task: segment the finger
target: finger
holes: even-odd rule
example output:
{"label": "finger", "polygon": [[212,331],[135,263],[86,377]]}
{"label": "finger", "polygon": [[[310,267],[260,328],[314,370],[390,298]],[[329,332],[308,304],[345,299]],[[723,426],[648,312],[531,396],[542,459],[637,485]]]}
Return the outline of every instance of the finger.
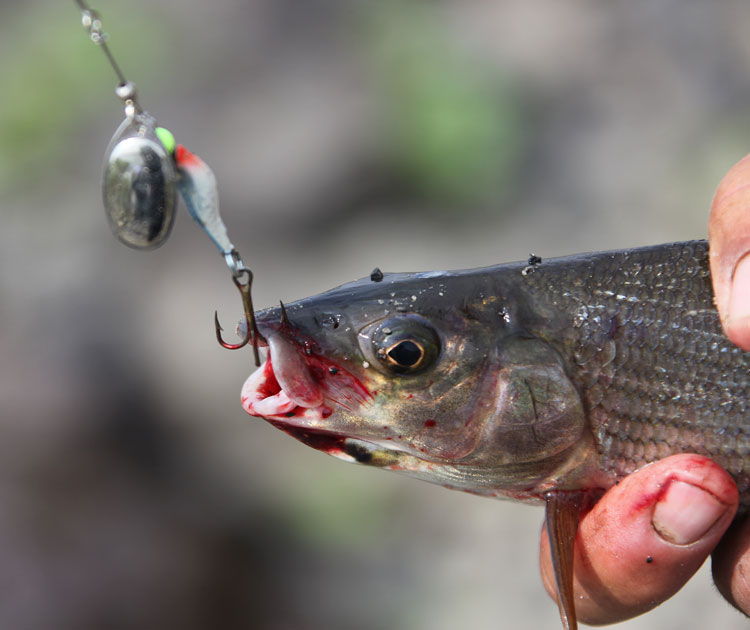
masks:
{"label": "finger", "polygon": [[[735,483],[723,469],[709,459],[698,455],[684,454],[672,456],[648,466],[622,480],[620,484],[610,489],[593,509],[582,519],[576,540],[574,589],[579,620],[591,624],[615,623],[638,615],[658,605],[679,590],[705,560],[731,522],[737,509],[738,495]],[[541,548],[541,571],[546,589],[554,597],[555,585],[547,535],[543,532]]]}
{"label": "finger", "polygon": [[746,517],[733,523],[728,532],[722,539],[712,556],[712,571],[715,583],[723,596],[734,606],[746,614],[750,616],[750,520]]}
{"label": "finger", "polygon": [[725,331],[730,339],[743,349],[750,350],[750,154],[735,164],[719,184],[713,200],[709,222],[710,263],[716,303]]}

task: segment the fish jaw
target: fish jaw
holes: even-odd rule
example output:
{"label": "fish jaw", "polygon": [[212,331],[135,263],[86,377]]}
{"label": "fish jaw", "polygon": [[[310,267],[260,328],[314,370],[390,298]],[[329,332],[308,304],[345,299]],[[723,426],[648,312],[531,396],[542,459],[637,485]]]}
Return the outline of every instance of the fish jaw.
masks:
{"label": "fish jaw", "polygon": [[[242,387],[240,404],[248,414],[268,421],[271,425],[310,447],[348,462],[368,464],[401,472],[407,468],[398,463],[401,454],[378,445],[376,439],[364,440],[351,435],[351,417],[360,415],[373,406],[374,396],[357,377],[338,363],[321,356],[305,354],[303,362],[296,359],[289,362],[300,371],[282,376],[280,383],[272,352],[261,366],[250,375]],[[293,345],[285,345],[285,352],[294,352]],[[307,399],[300,397],[300,392],[308,394]],[[281,356],[280,363],[289,358]],[[272,340],[269,347],[275,348]]]}
{"label": "fish jaw", "polygon": [[[270,354],[265,362],[251,374],[243,386],[241,394],[242,407],[250,415],[262,418],[278,429],[310,447],[347,462],[363,464],[412,476],[433,482],[439,479],[444,486],[491,496],[498,496],[494,489],[477,490],[474,484],[465,488],[457,480],[460,476],[457,470],[449,471],[444,463],[413,455],[402,450],[388,438],[380,439],[371,435],[365,437],[352,435],[351,417],[372,410],[375,394],[369,392],[359,380],[347,370],[328,359],[312,355],[308,357],[314,379],[318,377],[317,385],[322,393],[323,404],[306,407],[295,402],[281,386],[274,370],[273,358]],[[331,397],[331,383],[326,383],[324,373],[319,367],[324,367],[330,376],[338,379],[337,391],[345,391],[346,386],[354,389],[356,395],[349,395],[346,400]],[[515,497],[522,501],[527,497]],[[343,422],[338,416],[346,417]]]}
{"label": "fish jaw", "polygon": [[[377,401],[377,383],[371,383],[364,368],[358,376],[353,373],[350,359],[333,359],[311,350],[317,343],[289,325],[271,328],[264,325],[269,351],[265,362],[250,375],[242,387],[241,402],[243,409],[250,415],[261,418],[308,446],[342,460],[407,474],[460,489],[476,491],[473,482],[469,488],[455,481],[462,475],[441,461],[407,452],[408,447],[389,434],[386,418],[376,421],[378,431],[367,430],[382,413]],[[484,493],[495,496],[494,490],[488,488]]]}

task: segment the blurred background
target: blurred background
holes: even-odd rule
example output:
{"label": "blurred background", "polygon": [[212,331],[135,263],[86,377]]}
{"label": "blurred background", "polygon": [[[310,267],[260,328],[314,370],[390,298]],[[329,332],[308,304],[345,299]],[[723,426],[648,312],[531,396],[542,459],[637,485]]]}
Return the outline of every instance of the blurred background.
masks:
{"label": "blurred background", "polygon": [[[250,351],[226,352],[216,345],[211,318],[215,307],[227,325],[241,315],[239,300],[221,257],[182,210],[169,243],[153,253],[130,251],[111,236],[99,199],[103,152],[123,114],[111,70],[84,32],[73,1],[10,0],[0,10],[0,628],[26,629],[247,628],[279,630],[559,628],[557,609],[542,591],[536,561],[542,510],[449,492],[418,481],[347,465],[309,449],[240,410],[239,388],[253,367]],[[259,308],[303,297],[370,273],[470,267],[515,260],[703,237],[712,193],[723,173],[748,150],[750,134],[750,4],[742,0],[602,3],[589,0],[393,0],[97,1],[112,49],[145,107],[215,169],[229,233],[256,275],[254,297]],[[714,590],[705,567],[683,592],[656,611],[621,626],[624,630],[747,626]]]}

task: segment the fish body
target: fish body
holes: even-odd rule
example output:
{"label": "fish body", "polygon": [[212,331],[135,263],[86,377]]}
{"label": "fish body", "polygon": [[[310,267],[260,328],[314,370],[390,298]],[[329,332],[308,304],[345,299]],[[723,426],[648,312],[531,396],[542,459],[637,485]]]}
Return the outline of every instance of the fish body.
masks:
{"label": "fish body", "polygon": [[707,454],[730,473],[738,485],[741,511],[750,505],[750,426],[747,420],[750,355],[734,346],[723,334],[714,302],[705,240],[539,261],[536,256],[525,262],[457,272],[378,274],[255,316],[269,349],[267,361],[244,383],[242,406],[312,447],[347,460],[405,473],[448,487],[487,496],[546,503],[563,627],[576,628],[572,591],[572,550],[579,514],[587,499],[644,465],[675,453]]}
{"label": "fish body", "polygon": [[[250,414],[262,416],[299,439],[339,457],[412,474],[443,485],[492,496],[541,500],[548,489],[605,488],[647,463],[681,451],[710,455],[736,479],[743,504],[750,502],[750,430],[746,421],[750,366],[750,356],[725,339],[714,307],[706,242],[698,241],[591,254],[457,272],[385,274],[379,282],[366,278],[285,306],[285,323],[278,308],[257,312],[258,326],[269,340],[269,359],[243,387],[243,405]],[[421,355],[419,365],[409,366],[408,350]]]}

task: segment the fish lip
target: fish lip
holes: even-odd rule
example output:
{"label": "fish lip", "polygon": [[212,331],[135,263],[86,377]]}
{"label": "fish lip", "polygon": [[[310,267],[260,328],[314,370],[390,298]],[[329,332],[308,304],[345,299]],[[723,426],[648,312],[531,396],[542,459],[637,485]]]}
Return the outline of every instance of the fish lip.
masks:
{"label": "fish lip", "polygon": [[294,418],[310,421],[323,420],[332,414],[331,409],[324,404],[316,404],[305,405],[303,401],[295,400],[286,392],[278,381],[274,370],[270,352],[261,366],[249,376],[242,388],[241,395],[241,403],[243,408],[248,414],[271,421],[293,424],[290,420]]}
{"label": "fish lip", "polygon": [[356,376],[341,364],[318,352],[312,341],[300,341],[300,332],[293,330],[294,335],[287,335],[283,327],[277,327],[267,335],[269,351],[263,364],[249,376],[242,388],[241,403],[246,412],[253,416],[312,429],[323,429],[322,425],[332,414],[336,407],[352,413],[370,404],[374,396]]}

